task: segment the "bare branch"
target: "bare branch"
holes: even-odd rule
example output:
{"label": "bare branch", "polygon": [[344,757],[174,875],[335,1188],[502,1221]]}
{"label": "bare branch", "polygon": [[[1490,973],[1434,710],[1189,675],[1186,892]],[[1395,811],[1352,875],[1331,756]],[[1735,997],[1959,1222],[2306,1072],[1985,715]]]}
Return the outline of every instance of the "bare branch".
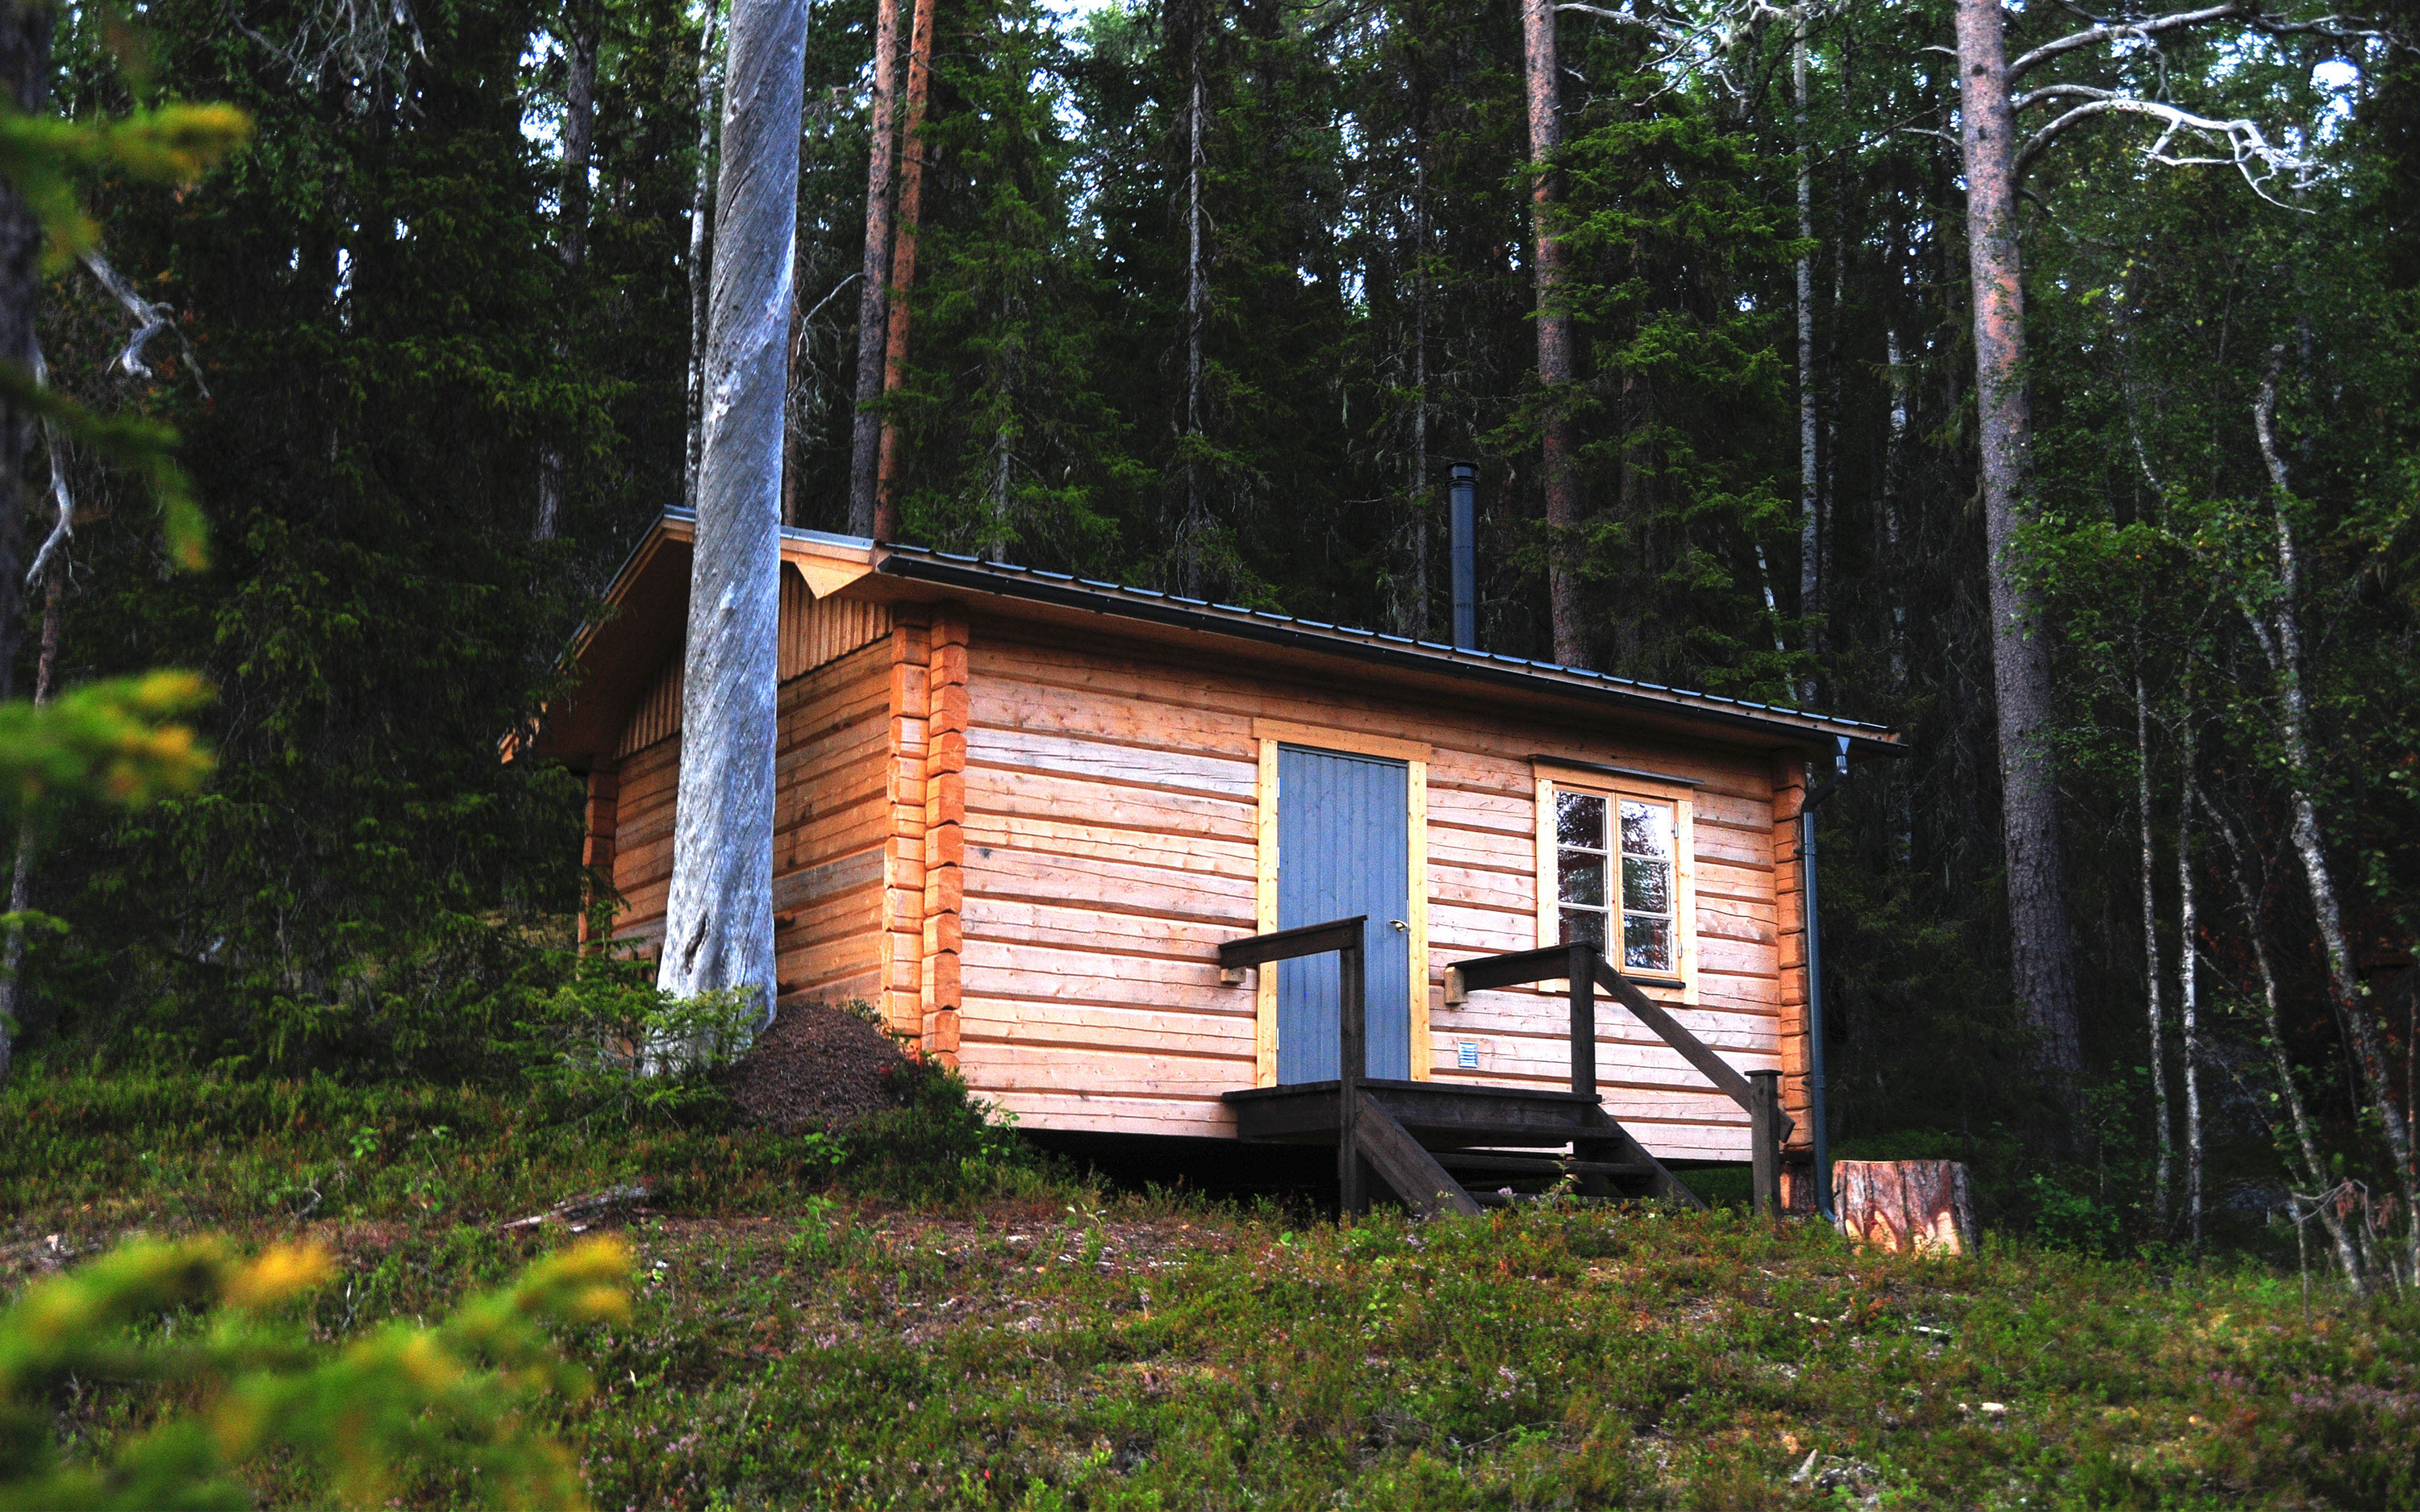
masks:
{"label": "bare branch", "polygon": [[2162,16],[2126,19],[2104,23],[2053,40],[2018,56],[2009,67],[2008,77],[2011,83],[2040,64],[2073,51],[2112,41],[2131,39],[2148,40],[2156,36],[2234,17],[2256,15],[2254,8],[2239,0],[2224,0],[2223,4]]}
{"label": "bare branch", "polygon": [[[2170,167],[2224,165],[2235,167],[2257,195],[2283,208],[2297,208],[2270,192],[2269,185],[2282,174],[2295,190],[2307,187],[2319,165],[2295,151],[2269,144],[2257,124],[2248,118],[2222,119],[2199,116],[2166,102],[2128,98],[2099,90],[2100,98],[2090,98],[2049,122],[2034,134],[2018,156],[2014,172],[2021,178],[2037,158],[2063,133],[2086,120],[2110,115],[2141,116],[2163,123],[2163,131],[2143,155],[2146,162]],[[2225,155],[2182,155],[2170,148],[2180,135],[2206,141]]]}
{"label": "bare branch", "polygon": [[[61,549],[72,533],[72,503],[66,479],[63,442],[54,425],[45,420],[44,430],[51,474],[52,492],[56,515],[54,525],[26,572],[24,581],[28,588],[39,582],[54,555]],[[34,378],[37,384],[47,388],[49,377],[45,359],[38,344],[34,355]]]}
{"label": "bare branch", "polygon": [[84,266],[133,319],[137,329],[113,364],[132,376],[147,378],[155,376],[143,361],[143,350],[151,340],[165,332],[174,332],[184,350],[187,367],[203,397],[210,397],[197,360],[173,317],[174,308],[163,302],[146,301],[116,272],[96,244],[80,255]]}

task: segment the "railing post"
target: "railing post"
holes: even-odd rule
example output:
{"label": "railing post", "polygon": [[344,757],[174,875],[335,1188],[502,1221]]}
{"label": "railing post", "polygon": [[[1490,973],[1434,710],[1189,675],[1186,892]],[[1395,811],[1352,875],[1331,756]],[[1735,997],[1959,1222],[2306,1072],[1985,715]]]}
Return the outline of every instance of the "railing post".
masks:
{"label": "railing post", "polygon": [[1572,1092],[1587,1096],[1596,1095],[1595,1034],[1595,976],[1598,953],[1595,946],[1576,942],[1570,947],[1568,988]]}
{"label": "railing post", "polygon": [[1752,1088],[1750,1102],[1752,1153],[1752,1200],[1756,1213],[1776,1217],[1781,1211],[1779,1182],[1782,1117],[1779,1100],[1780,1072],[1776,1069],[1746,1072],[1745,1076]]}
{"label": "railing post", "polygon": [[1365,949],[1358,940],[1339,952],[1340,1060],[1339,1069],[1339,1154],[1340,1212],[1366,1212],[1368,1199],[1362,1178],[1362,1161],[1357,1140],[1359,1086],[1366,1070]]}

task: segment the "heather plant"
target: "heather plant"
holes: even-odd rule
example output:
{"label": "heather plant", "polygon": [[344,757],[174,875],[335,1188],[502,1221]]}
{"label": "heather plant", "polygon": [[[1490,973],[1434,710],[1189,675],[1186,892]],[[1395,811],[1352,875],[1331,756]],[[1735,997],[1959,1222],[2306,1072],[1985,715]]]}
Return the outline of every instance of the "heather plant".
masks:
{"label": "heather plant", "polygon": [[[587,1499],[571,1458],[538,1427],[535,1412],[551,1399],[578,1403],[590,1390],[586,1374],[559,1357],[547,1327],[626,1319],[628,1253],[618,1241],[595,1240],[537,1261],[514,1285],[469,1297],[434,1326],[396,1319],[334,1350],[318,1344],[298,1314],[297,1302],[334,1274],[330,1254],[310,1244],[276,1244],[243,1261],[226,1241],[205,1237],[172,1242],[135,1241],[78,1270],[35,1284],[0,1319],[0,1508],[244,1508],[255,1502],[245,1472],[272,1458],[316,1471],[315,1502],[346,1506],[380,1506],[416,1485],[447,1475],[475,1477],[482,1501],[514,1506],[583,1507]],[[165,1387],[166,1412],[148,1425],[71,1455],[52,1441],[51,1400],[72,1383],[98,1381]]]}

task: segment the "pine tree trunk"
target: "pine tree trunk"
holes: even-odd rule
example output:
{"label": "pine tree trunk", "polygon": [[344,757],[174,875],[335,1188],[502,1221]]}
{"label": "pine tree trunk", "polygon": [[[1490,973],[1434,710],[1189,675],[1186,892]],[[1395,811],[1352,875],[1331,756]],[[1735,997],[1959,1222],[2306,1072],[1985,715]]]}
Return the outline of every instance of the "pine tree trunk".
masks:
{"label": "pine tree trunk", "polygon": [[684,501],[694,510],[698,505],[706,425],[705,395],[711,283],[712,232],[716,181],[716,127],[721,105],[720,75],[717,66],[718,29],[722,0],[708,0],[703,23],[698,69],[698,120],[697,162],[692,195],[688,270],[690,303],[690,340],[686,398],[687,414]]}
{"label": "pine tree trunk", "polygon": [[[1821,540],[1821,501],[1818,484],[1818,409],[1816,393],[1814,292],[1811,252],[1802,252],[1795,264],[1799,449],[1801,493],[1799,608],[1809,653],[1818,652],[1816,623],[1822,612]],[[1802,241],[1814,241],[1811,153],[1807,138],[1808,50],[1804,14],[1795,20],[1792,56],[1793,85],[1798,235]],[[1812,706],[1817,694],[1811,671],[1802,688],[1803,701]]]}
{"label": "pine tree trunk", "polygon": [[[590,201],[588,179],[594,134],[594,95],[601,15],[600,0],[568,0],[565,8],[566,108],[563,131],[563,179],[560,201],[559,255],[567,273],[567,292],[576,295],[585,258]],[[550,440],[541,450],[539,504],[533,534],[535,540],[551,540],[559,532],[565,494],[564,460],[559,443]],[[557,361],[568,361],[569,343],[559,337],[556,346]]]}
{"label": "pine tree trunk", "polygon": [[806,6],[803,0],[735,0],[731,19],[706,372],[707,399],[687,634],[682,737],[674,859],[659,985],[684,997],[718,988],[759,993],[761,1022],[769,1021],[776,995],[771,886],[773,841],[780,540],[779,498],[787,323],[792,301]]}
{"label": "pine tree trunk", "polygon": [[2317,762],[2311,750],[2299,609],[2299,554],[2293,532],[2288,475],[2275,442],[2274,415],[2286,347],[2275,345],[2254,409],[2256,435],[2273,486],[2273,514],[2278,578],[2273,630],[2246,604],[2242,609],[2271,666],[2281,693],[2277,737],[2286,758],[2294,816],[2289,834],[2304,873],[2328,964],[2331,987],[2365,1087],[2384,1133],[2405,1206],[2407,1224],[2406,1268],[2420,1278],[2420,1184],[2409,1122],[2392,1084],[2391,1066],[2379,1028],[2368,1012],[2343,922],[2340,900],[2316,815]]}
{"label": "pine tree trunk", "polygon": [[[898,200],[891,273],[892,297],[889,306],[884,378],[886,397],[894,397],[904,384],[908,347],[912,289],[915,277],[923,164],[923,127],[928,100],[935,0],[914,0],[912,41],[908,65]],[[892,540],[899,534],[898,491],[904,461],[901,435],[895,418],[886,413],[881,419],[874,536]]]}
{"label": "pine tree trunk", "polygon": [[2060,1144],[2072,1140],[2081,1055],[2072,939],[2067,915],[2053,735],[2055,702],[2049,634],[2018,536],[2033,516],[2028,492],[2030,419],[2023,375],[2024,316],[2018,237],[2013,111],[2009,86],[2000,0],[1957,0],[1961,125],[1967,181],[1967,219],[1994,686],[2013,976],[2020,1011],[2035,1035],[2036,1067],[2068,1110],[2068,1126],[2047,1132]]}
{"label": "pine tree trunk", "polygon": [[1835,1211],[1840,1230],[1860,1245],[1894,1253],[1941,1253],[1955,1256],[1972,1253],[1978,1237],[1966,1166],[1960,1162],[1914,1160],[1891,1162],[1838,1161],[1833,1168]]}
{"label": "pine tree trunk", "polygon": [[[0,177],[0,362],[30,379],[39,363],[37,326],[45,236],[38,216],[5,177]],[[21,556],[24,508],[23,481],[38,419],[11,405],[0,404],[0,701],[11,697],[22,623]],[[52,5],[20,2],[0,7],[0,89],[8,104],[28,116],[45,113],[49,100],[52,41],[57,12]]]}
{"label": "pine tree trunk", "polygon": [[[1415,398],[1411,478],[1413,515],[1411,525],[1412,584],[1406,612],[1398,613],[1397,632],[1415,639],[1426,639],[1429,618],[1429,547],[1430,501],[1428,357],[1430,303],[1426,255],[1429,240],[1430,213],[1423,160],[1416,160],[1412,270],[1414,285],[1413,380]],[[1425,152],[1424,144],[1415,151]]]}
{"label": "pine tree trunk", "polygon": [[[10,1073],[17,1011],[20,1005],[19,979],[23,958],[23,933],[21,927],[10,927],[0,953],[0,1088],[6,1088]],[[50,569],[37,666],[34,702],[38,706],[49,703],[54,694],[56,661],[61,639],[66,565],[63,561]],[[30,905],[30,883],[36,853],[34,816],[29,810],[21,812],[17,846],[8,904],[8,913],[21,916]]]}
{"label": "pine tree trunk", "polygon": [[862,277],[858,317],[859,345],[851,440],[849,533],[873,537],[877,511],[877,474],[882,428],[878,409],[885,376],[896,146],[895,114],[898,85],[899,0],[876,0],[876,48]]}
{"label": "pine tree trunk", "polygon": [[1579,511],[1575,427],[1569,414],[1569,388],[1575,372],[1574,339],[1566,288],[1569,258],[1554,222],[1559,188],[1550,162],[1561,145],[1559,70],[1553,0],[1521,0],[1531,165],[1538,375],[1546,393],[1542,457],[1545,520],[1551,538],[1548,578],[1550,624],[1554,660],[1568,667],[1584,668],[1590,664],[1576,556]]}
{"label": "pine tree trunk", "polygon": [[2153,1213],[2164,1231],[2170,1221],[2173,1157],[2172,1119],[2164,1060],[2163,1011],[2164,974],[2156,909],[2155,880],[2156,860],[2149,771],[2149,722],[2148,694],[2139,669],[2133,681],[2137,733],[2137,788],[2140,851],[2140,883],[2148,1006],[2148,1046],[2155,1118],[2157,1158],[2154,1183]]}

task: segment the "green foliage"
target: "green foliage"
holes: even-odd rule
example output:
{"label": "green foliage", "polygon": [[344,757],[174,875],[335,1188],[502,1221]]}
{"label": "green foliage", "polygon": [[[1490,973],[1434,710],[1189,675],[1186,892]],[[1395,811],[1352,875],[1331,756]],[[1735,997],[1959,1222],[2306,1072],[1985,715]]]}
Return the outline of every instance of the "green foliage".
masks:
{"label": "green foliage", "polygon": [[241,112],[225,104],[175,104],[138,111],[120,118],[75,121],[29,115],[13,108],[0,108],[0,169],[44,226],[54,270],[95,243],[101,228],[85,211],[76,175],[118,175],[143,182],[188,185],[247,142],[252,121]]}
{"label": "green foliage", "polygon": [[0,704],[0,789],[18,809],[46,795],[95,795],[124,805],[141,805],[165,795],[190,793],[207,778],[213,762],[196,746],[192,729],[170,721],[205,704],[208,696],[199,679],[187,673],[162,671],[137,677],[109,680],[74,689],[44,707],[17,702]]}
{"label": "green foliage", "polygon": [[680,1117],[722,1104],[715,1075],[743,1054],[763,1015],[754,989],[728,989],[684,999],[655,986],[651,964],[593,957],[582,963],[571,980],[537,1002],[534,1018],[519,1026],[525,1039],[519,1047],[533,1082],[582,1115],[601,1111],[620,1119]]}
{"label": "green foliage", "polygon": [[[245,1263],[225,1241],[202,1238],[176,1242],[136,1242],[71,1273],[35,1284],[0,1317],[0,1507],[37,1509],[232,1508],[254,1504],[243,1476],[261,1461],[292,1456],[317,1468],[325,1504],[375,1508],[452,1472],[478,1476],[478,1486],[507,1505],[584,1506],[584,1487],[568,1455],[536,1429],[528,1414],[550,1397],[578,1403],[591,1389],[586,1374],[558,1358],[545,1326],[626,1319],[628,1253],[617,1241],[597,1240],[537,1263],[513,1287],[462,1300],[443,1321],[425,1328],[396,1319],[334,1351],[317,1347],[290,1304],[332,1276],[333,1258],[317,1246],[273,1245]],[[186,1388],[197,1394],[140,1430],[121,1435],[98,1458],[71,1459],[53,1445],[48,1399],[74,1379]]]}

